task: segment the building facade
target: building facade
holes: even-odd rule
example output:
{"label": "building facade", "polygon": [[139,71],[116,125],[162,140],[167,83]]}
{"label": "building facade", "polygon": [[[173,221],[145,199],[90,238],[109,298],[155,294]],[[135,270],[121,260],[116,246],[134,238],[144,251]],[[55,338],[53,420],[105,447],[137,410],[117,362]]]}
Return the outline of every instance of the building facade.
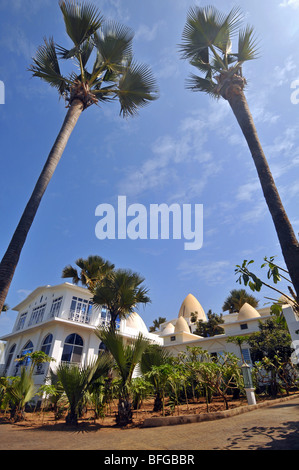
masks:
{"label": "building facade", "polygon": [[[50,366],[54,370],[61,362],[81,364],[87,364],[96,358],[103,346],[95,331],[99,326],[108,326],[110,319],[109,312],[105,307],[97,308],[92,305],[90,292],[86,289],[66,282],[59,285],[38,287],[23,301],[12,309],[18,312],[13,331],[0,339],[5,342],[4,363],[1,367],[1,375],[14,376],[19,375],[22,364],[26,366],[25,361],[15,361],[26,354],[38,350],[44,352],[55,360]],[[163,340],[155,335],[149,333],[141,317],[135,311],[126,319],[120,321],[117,325],[117,329],[127,342],[132,341],[140,332],[151,341],[162,344]],[[43,383],[48,372],[49,363],[45,363],[36,367],[34,375],[36,385]]]}
{"label": "building facade", "polygon": [[[21,365],[27,365],[21,358],[31,352],[41,350],[54,359],[55,362],[41,364],[35,368],[35,382],[38,386],[44,382],[50,367],[54,370],[62,362],[73,364],[87,364],[97,357],[103,346],[95,331],[100,326],[107,326],[110,320],[109,311],[104,306],[96,308],[92,303],[92,296],[87,289],[66,282],[60,285],[39,287],[13,309],[18,312],[13,331],[0,339],[5,342],[5,349],[4,360],[0,371],[0,375],[15,376],[20,373]],[[161,345],[174,355],[186,350],[186,346],[198,346],[215,356],[233,353],[241,359],[241,353],[247,362],[251,364],[250,347],[244,343],[241,352],[238,346],[227,341],[229,337],[245,335],[249,335],[259,330],[259,321],[264,321],[270,317],[270,308],[255,309],[248,304],[244,304],[239,312],[223,316],[224,322],[222,326],[224,333],[212,337],[204,338],[194,334],[195,324],[192,319],[207,321],[207,317],[201,305],[193,295],[189,294],[182,303],[177,317],[162,324],[159,331],[150,334],[141,316],[134,312],[117,324],[117,329],[127,342],[133,342],[140,332],[151,342]],[[287,303],[283,308],[295,351],[295,361],[299,354],[299,322],[291,307]]]}

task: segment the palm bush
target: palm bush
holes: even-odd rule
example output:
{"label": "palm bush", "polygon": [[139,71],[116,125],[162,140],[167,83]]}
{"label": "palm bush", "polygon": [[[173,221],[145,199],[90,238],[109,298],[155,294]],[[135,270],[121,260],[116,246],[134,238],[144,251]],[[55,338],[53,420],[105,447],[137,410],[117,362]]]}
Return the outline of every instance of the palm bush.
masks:
{"label": "palm bush", "polygon": [[57,370],[57,375],[67,397],[69,404],[69,411],[66,417],[66,424],[78,425],[78,417],[85,397],[89,387],[97,380],[101,377],[106,376],[112,365],[111,358],[107,355],[100,355],[97,360],[88,365],[81,366],[63,363],[60,364]]}
{"label": "palm bush", "polygon": [[[114,359],[114,366],[119,378],[118,403],[118,413],[116,419],[118,425],[124,426],[132,422],[131,386],[132,382],[133,374],[137,365],[140,363],[142,356],[148,346],[148,342],[141,333],[133,340],[132,344],[126,344],[124,338],[117,333],[113,328],[103,329],[99,328],[96,332],[97,335],[105,345],[107,349]],[[108,353],[104,353],[102,355],[104,356]]]}
{"label": "palm bush", "polygon": [[11,378],[10,383],[6,387],[6,393],[9,403],[10,407],[11,419],[15,422],[20,421],[25,419],[25,407],[33,398],[37,392],[37,388],[34,384],[34,380],[31,372],[25,369],[25,367],[21,367],[21,372],[19,377]]}

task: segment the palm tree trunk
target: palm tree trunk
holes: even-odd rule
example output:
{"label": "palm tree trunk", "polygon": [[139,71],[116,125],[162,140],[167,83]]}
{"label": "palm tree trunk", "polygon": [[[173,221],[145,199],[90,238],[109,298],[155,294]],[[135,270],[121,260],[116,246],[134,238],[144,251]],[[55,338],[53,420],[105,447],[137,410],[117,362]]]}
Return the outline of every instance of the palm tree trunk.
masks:
{"label": "palm tree trunk", "polygon": [[44,193],[58,164],[71,134],[83,109],[83,104],[79,99],[74,99],[69,109],[57,138],[52,148],[34,189],[13,236],[0,264],[0,311],[1,311],[8,293],[11,282],[20,257],[21,252],[34,219]]}
{"label": "palm tree trunk", "polygon": [[260,181],[265,199],[272,217],[284,258],[290,276],[298,299],[299,297],[299,244],[283,206],[267,161],[260,143],[250,110],[245,96],[241,88],[233,86],[231,90],[225,95],[234,113],[248,144]]}

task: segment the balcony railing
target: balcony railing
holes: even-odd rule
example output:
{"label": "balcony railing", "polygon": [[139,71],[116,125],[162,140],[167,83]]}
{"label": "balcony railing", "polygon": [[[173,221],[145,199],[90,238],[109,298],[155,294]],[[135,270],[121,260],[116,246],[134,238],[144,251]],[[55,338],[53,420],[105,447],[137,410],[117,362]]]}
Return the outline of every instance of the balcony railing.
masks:
{"label": "balcony railing", "polygon": [[69,320],[80,323],[89,324],[91,323],[91,315],[86,313],[79,312],[79,313],[72,311],[70,311],[68,316],[68,320]]}

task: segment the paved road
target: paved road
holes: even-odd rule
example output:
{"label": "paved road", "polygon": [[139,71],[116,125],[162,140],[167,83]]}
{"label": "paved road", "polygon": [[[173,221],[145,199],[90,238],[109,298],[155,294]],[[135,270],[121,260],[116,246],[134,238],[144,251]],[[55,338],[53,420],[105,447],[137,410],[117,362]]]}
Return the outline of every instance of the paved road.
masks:
{"label": "paved road", "polygon": [[185,450],[278,450],[299,450],[299,397],[286,402],[279,403],[270,407],[262,408],[229,418],[213,421],[166,427],[122,430],[101,428],[87,431],[77,430],[60,431],[45,429],[28,430],[20,426],[4,424],[0,426],[0,450],[97,450],[146,450],[150,451],[157,450]]}

